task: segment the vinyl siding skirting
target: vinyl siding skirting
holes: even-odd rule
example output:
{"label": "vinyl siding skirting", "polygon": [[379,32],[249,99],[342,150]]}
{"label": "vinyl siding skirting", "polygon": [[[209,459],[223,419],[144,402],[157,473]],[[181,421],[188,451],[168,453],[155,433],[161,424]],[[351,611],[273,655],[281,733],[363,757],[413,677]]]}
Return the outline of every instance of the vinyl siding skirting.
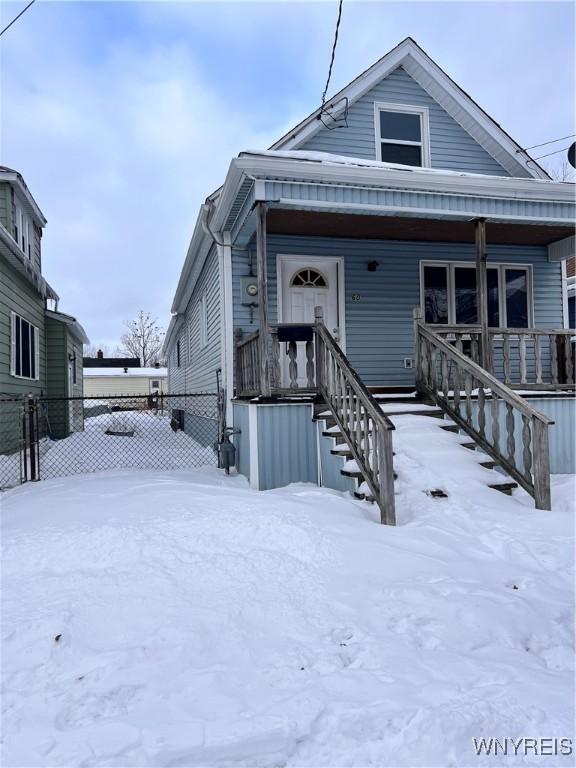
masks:
{"label": "vinyl siding skirting", "polygon": [[309,482],[317,485],[319,480],[316,424],[313,420],[313,409],[311,404],[260,404],[235,402],[234,407],[234,426],[242,431],[233,437],[237,450],[237,470],[249,479],[251,487],[260,491],[285,486],[295,482]]}
{"label": "vinyl siding skirting", "polygon": [[[344,239],[268,235],[268,298],[270,323],[277,322],[278,291],[276,269],[277,254],[307,255],[313,257],[344,256],[345,327],[346,355],[367,385],[410,385],[414,383],[414,371],[403,367],[404,358],[412,358],[414,353],[412,309],[420,304],[420,261],[458,261],[474,263],[474,245],[465,244]],[[547,262],[547,248],[540,246],[488,246],[488,262],[532,265],[534,315],[535,327],[563,328],[561,264]],[[249,308],[241,304],[240,277],[249,273],[247,253],[234,250],[233,262],[234,326],[247,334],[259,327],[255,310],[251,324]],[[378,261],[376,272],[367,272],[368,261]]]}
{"label": "vinyl siding skirting", "polygon": [[507,171],[444,110],[403,68],[399,67],[369,91],[350,107],[348,115],[348,127],[342,127],[335,130],[322,129],[297,148],[304,150],[313,150],[374,160],[381,158],[376,156],[374,109],[374,102],[379,102],[428,107],[429,117],[431,167],[492,175],[508,176]]}

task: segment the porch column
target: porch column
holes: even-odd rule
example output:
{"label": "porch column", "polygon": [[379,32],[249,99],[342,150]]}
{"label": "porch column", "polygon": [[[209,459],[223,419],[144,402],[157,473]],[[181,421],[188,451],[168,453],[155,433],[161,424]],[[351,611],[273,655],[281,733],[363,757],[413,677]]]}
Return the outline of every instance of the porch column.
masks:
{"label": "porch column", "polygon": [[258,338],[260,362],[260,394],[264,397],[269,397],[271,393],[270,388],[270,382],[268,352],[269,328],[268,330],[267,279],[266,219],[267,207],[265,202],[256,202],[256,246],[257,266],[259,334]]}
{"label": "porch column", "polygon": [[478,321],[480,326],[481,332],[480,348],[481,352],[481,363],[485,370],[492,373],[492,365],[490,341],[488,331],[488,300],[487,277],[487,265],[486,242],[485,219],[476,219],[475,224],[476,264],[477,302]]}

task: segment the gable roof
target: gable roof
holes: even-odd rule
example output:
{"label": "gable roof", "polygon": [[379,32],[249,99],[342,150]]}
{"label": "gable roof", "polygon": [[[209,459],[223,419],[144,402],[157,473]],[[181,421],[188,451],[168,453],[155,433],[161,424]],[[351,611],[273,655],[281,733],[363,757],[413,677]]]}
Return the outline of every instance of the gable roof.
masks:
{"label": "gable roof", "polygon": [[[514,177],[550,178],[546,171],[534,161],[500,125],[495,121],[460,87],[444,72],[412,38],[408,37],[327,101],[324,110],[334,117],[342,113],[347,99],[349,107],[398,67],[402,67],[457,122],[506,170]],[[320,117],[319,107],[269,148],[273,150],[285,149],[290,150],[297,149],[309,138],[324,127]]]}
{"label": "gable roof", "polygon": [[32,195],[21,173],[18,171],[8,167],[0,165],[0,182],[8,182],[16,185],[23,196],[42,227],[46,225],[47,221],[45,217]]}

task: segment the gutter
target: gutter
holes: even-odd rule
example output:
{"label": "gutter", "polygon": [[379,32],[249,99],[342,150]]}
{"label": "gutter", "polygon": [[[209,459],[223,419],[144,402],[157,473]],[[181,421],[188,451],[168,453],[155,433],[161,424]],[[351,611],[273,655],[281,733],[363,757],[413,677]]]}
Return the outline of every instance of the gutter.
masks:
{"label": "gutter", "polygon": [[89,340],[82,326],[75,317],[63,313],[50,310],[45,310],[45,315],[49,318],[67,325],[82,344],[89,344]]}

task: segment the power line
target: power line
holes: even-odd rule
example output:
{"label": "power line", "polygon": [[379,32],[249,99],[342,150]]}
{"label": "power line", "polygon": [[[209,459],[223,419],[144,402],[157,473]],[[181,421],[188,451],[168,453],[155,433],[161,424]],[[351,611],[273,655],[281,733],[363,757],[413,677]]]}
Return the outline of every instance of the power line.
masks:
{"label": "power line", "polygon": [[29,8],[33,5],[36,0],[31,0],[31,1],[9,24],[0,31],[0,36],[2,36]]}
{"label": "power line", "polygon": [[325,104],[327,91],[330,83],[335,56],[335,53],[337,45],[339,30],[342,12],[343,0],[339,0],[339,8],[332,51],[327,80],[322,96],[321,105],[321,109],[323,109]]}
{"label": "power line", "polygon": [[534,159],[537,160],[550,156],[564,152],[567,152],[569,148],[569,146],[568,146],[554,152],[548,153],[538,157]]}
{"label": "power line", "polygon": [[522,149],[517,150],[517,152],[526,151],[536,148],[559,142],[567,139],[576,137],[576,134],[565,136],[560,138],[541,143],[542,144],[535,145]]}

